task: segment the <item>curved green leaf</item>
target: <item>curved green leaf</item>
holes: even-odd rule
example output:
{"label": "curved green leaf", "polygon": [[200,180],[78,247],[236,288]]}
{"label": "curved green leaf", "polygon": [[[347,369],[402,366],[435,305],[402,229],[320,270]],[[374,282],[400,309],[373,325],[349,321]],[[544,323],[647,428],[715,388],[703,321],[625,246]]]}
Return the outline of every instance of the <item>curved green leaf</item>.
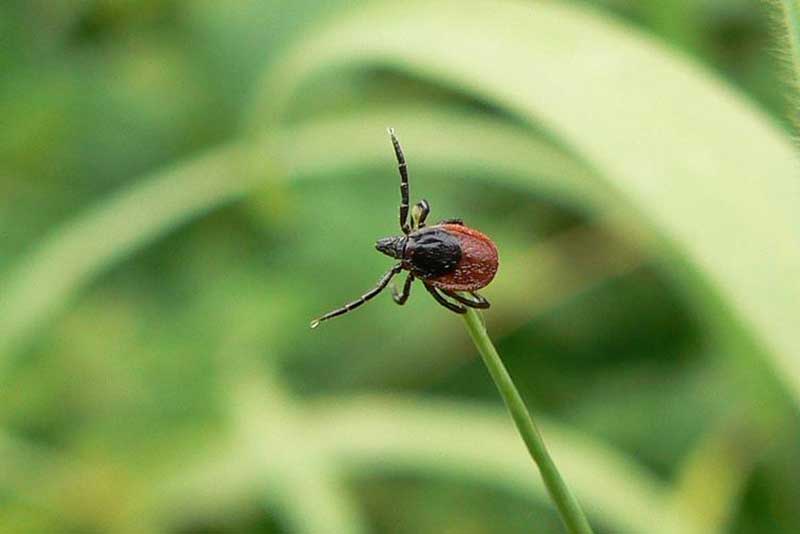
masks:
{"label": "curved green leaf", "polygon": [[76,291],[107,267],[191,217],[239,196],[254,187],[260,177],[244,168],[248,161],[243,145],[223,148],[192,161],[170,168],[140,182],[66,223],[44,239],[28,257],[22,259],[0,284],[0,355],[7,355],[48,318],[62,307]]}
{"label": "curved green leaf", "polygon": [[603,188],[616,196],[615,209],[633,213],[662,240],[674,265],[673,271],[689,289],[724,304],[714,312],[724,324],[746,334],[748,342],[763,349],[778,376],[800,402],[800,331],[795,327],[800,313],[800,166],[789,139],[748,102],[697,66],[625,27],[585,9],[551,2],[452,1],[374,4],[326,28],[297,48],[283,66],[271,71],[264,90],[271,100],[265,108],[276,121],[303,81],[345,69],[374,66],[389,67],[444,84],[496,105],[531,123],[542,124],[600,172]]}

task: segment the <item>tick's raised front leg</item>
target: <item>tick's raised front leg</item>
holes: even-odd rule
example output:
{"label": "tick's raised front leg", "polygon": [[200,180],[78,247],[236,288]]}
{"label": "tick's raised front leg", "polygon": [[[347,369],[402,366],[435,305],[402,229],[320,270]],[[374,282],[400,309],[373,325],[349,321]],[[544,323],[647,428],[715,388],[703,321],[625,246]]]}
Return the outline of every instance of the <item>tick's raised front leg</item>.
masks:
{"label": "tick's raised front leg", "polygon": [[392,141],[398,164],[398,168],[401,179],[400,189],[401,195],[401,201],[399,215],[400,226],[404,234],[410,233],[410,227],[408,223],[409,199],[409,187],[407,166],[403,152],[393,128],[389,128],[388,131]]}

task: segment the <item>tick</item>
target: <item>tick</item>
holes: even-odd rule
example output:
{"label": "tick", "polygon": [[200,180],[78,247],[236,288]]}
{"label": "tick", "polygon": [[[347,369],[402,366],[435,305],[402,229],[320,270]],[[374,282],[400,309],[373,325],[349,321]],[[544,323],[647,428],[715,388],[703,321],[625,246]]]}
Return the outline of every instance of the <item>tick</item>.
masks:
{"label": "tick", "polygon": [[379,281],[375,287],[357,299],[312,321],[310,327],[315,328],[322,322],[352,311],[376,296],[385,289],[394,276],[406,270],[408,274],[401,292],[392,287],[393,300],[399,305],[404,305],[410,295],[411,287],[415,279],[420,279],[426,289],[438,303],[451,311],[461,314],[466,313],[466,307],[488,309],[491,303],[475,292],[488,285],[494,277],[498,268],[498,253],[494,244],[485,234],[466,226],[461,219],[448,219],[431,226],[425,224],[431,207],[425,199],[412,206],[409,223],[409,186],[406,160],[394,131],[391,127],[388,131],[394,148],[401,180],[400,184],[401,202],[399,212],[400,225],[403,235],[379,239],[375,246],[377,250],[399,261]]}

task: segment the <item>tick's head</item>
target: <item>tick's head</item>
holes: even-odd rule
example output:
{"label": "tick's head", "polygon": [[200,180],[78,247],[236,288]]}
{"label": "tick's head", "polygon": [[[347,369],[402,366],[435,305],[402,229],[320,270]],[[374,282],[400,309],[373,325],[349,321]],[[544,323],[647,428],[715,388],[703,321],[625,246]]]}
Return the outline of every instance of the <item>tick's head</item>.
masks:
{"label": "tick's head", "polygon": [[407,241],[407,237],[403,236],[392,236],[390,237],[382,238],[377,241],[375,246],[377,250],[393,258],[402,259],[406,241]]}

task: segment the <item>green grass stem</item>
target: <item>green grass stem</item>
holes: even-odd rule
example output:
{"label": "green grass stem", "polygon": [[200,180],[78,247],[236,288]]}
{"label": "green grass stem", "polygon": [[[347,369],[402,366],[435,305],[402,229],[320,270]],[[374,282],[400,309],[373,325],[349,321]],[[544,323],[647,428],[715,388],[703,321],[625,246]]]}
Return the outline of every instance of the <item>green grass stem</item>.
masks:
{"label": "green grass stem", "polygon": [[473,309],[469,309],[463,317],[469,334],[481,355],[532,458],[538,467],[545,486],[567,529],[572,534],[593,534],[591,527],[577,500],[573,495],[562,478],[546,447],[541,435],[489,336],[478,312]]}

